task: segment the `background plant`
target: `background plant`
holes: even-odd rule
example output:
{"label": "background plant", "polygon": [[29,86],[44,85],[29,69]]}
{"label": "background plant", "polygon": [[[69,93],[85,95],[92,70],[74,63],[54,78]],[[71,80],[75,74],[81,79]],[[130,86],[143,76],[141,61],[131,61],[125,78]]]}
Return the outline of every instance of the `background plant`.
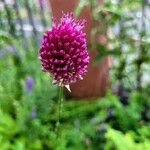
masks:
{"label": "background plant", "polygon": [[[57,118],[57,108],[58,90],[56,86],[51,85],[51,80],[46,74],[41,72],[39,62],[37,57],[38,51],[38,45],[40,41],[41,30],[36,26],[37,33],[37,37],[34,36],[33,31],[27,32],[23,26],[23,33],[20,28],[16,28],[20,23],[16,21],[17,17],[16,10],[12,4],[6,4],[10,11],[11,19],[15,29],[13,35],[8,22],[8,17],[5,8],[0,10],[0,74],[0,150],[6,150],[10,149],[15,150],[47,150],[51,149],[62,150],[70,149],[75,150],[77,149],[82,150],[86,149],[91,150],[113,149],[122,150],[131,150],[135,149],[144,150],[149,150],[150,144],[150,103],[149,99],[150,87],[148,80],[144,77],[149,75],[149,28],[148,30],[149,17],[147,11],[149,11],[149,5],[148,1],[130,0],[115,1],[107,0],[101,5],[97,5],[96,1],[82,1],[79,4],[76,11],[78,15],[82,7],[89,4],[92,8],[92,14],[95,21],[103,21],[103,26],[93,26],[92,37],[97,31],[107,36],[108,40],[107,45],[101,45],[97,43],[93,43],[92,47],[96,47],[99,53],[96,61],[100,61],[104,57],[110,55],[113,59],[111,78],[111,82],[113,89],[107,92],[105,97],[96,99],[92,101],[87,101],[65,100],[63,108],[63,112],[60,119],[61,123],[60,128],[60,139],[56,140],[55,126]],[[24,27],[28,18],[27,10],[24,0],[20,1],[16,1],[18,6],[23,25]],[[35,16],[34,21],[41,20],[39,14],[39,5],[33,5],[30,0],[29,5],[31,12]],[[49,24],[49,16],[46,9],[44,12],[47,25]],[[47,26],[42,29],[46,30]]]}
{"label": "background plant", "polygon": [[[106,45],[103,45],[95,42],[94,45],[92,41],[92,44],[97,50],[99,52],[97,56],[96,61],[100,61],[104,57],[110,55],[113,57],[112,74],[112,82],[122,84],[130,89],[135,89],[142,90],[142,87],[147,85],[147,82],[144,80],[147,78],[150,71],[148,66],[150,62],[149,53],[149,22],[149,18],[148,14],[149,10],[149,2],[145,0],[128,1],[122,0],[105,0],[103,4],[99,5],[97,1],[89,0],[90,1],[80,0],[78,6],[75,11],[77,15],[81,12],[82,8],[87,5],[91,8],[91,12],[93,17],[93,27],[91,32],[91,36],[94,37],[94,35],[98,33],[107,37],[108,41]],[[97,25],[100,21],[102,24]]]}

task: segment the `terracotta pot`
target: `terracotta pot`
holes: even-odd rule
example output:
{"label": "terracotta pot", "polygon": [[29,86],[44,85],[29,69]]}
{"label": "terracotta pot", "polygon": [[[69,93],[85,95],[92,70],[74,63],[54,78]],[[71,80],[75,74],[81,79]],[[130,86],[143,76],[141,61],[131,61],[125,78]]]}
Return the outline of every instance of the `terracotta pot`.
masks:
{"label": "terracotta pot", "polygon": [[[110,64],[110,58],[107,57],[103,59],[100,63],[96,64],[93,63],[93,61],[96,55],[96,50],[92,50],[90,53],[90,57],[91,57],[89,66],[88,67],[88,71],[87,75],[84,76],[84,79],[73,84],[71,84],[71,91],[70,95],[75,98],[91,98],[101,96],[103,96],[108,85],[108,79]],[[58,22],[62,14],[62,10],[64,12],[72,12],[76,6],[78,2],[78,0],[50,0],[50,3],[53,16],[55,16]],[[92,17],[90,12],[90,7],[85,7],[82,11],[79,17],[79,18],[83,18],[87,20],[87,25],[86,23],[85,31],[87,35],[87,39],[89,43],[90,41],[90,32],[92,28]],[[98,35],[98,38],[99,42],[105,44],[106,42],[106,37],[102,36],[103,35]]]}

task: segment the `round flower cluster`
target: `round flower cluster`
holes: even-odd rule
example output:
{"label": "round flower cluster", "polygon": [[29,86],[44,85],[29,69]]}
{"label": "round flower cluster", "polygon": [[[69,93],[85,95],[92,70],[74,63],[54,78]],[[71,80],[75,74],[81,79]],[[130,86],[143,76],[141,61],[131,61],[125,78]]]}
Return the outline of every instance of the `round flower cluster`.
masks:
{"label": "round flower cluster", "polygon": [[55,20],[53,18],[52,24],[52,28],[44,34],[42,45],[41,45],[39,53],[39,57],[44,71],[49,72],[53,79],[53,83],[57,84],[61,86],[66,86],[77,81],[78,79],[82,79],[85,74],[87,71],[87,66],[89,62],[89,56],[87,51],[86,38],[86,34],[81,30],[84,28],[85,24],[85,20],[78,20],[74,18],[72,13],[62,14],[62,16],[59,24],[56,24]]}

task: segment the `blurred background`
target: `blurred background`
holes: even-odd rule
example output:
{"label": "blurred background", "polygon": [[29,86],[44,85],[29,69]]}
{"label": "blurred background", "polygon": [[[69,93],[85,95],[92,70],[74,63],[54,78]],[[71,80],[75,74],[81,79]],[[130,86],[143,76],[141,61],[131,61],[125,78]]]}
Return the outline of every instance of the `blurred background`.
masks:
{"label": "blurred background", "polygon": [[[67,0],[0,0],[0,150],[135,150],[150,150],[150,51],[150,0]],[[51,27],[51,16],[55,16],[59,20],[62,11],[66,12],[73,11],[76,16],[87,20],[87,25],[84,31],[87,33],[88,47],[91,59],[87,74],[83,80],[71,85],[72,93],[65,92],[65,99],[63,105],[60,121],[59,138],[56,136],[55,127],[58,117],[58,87],[51,84],[52,80],[47,74],[42,72],[38,57],[38,53],[43,33]]]}

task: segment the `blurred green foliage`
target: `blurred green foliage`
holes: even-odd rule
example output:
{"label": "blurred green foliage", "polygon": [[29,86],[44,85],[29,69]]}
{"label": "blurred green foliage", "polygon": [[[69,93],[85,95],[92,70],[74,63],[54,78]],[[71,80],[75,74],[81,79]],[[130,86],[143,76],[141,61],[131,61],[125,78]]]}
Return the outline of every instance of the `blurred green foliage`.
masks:
{"label": "blurred green foliage", "polygon": [[[59,130],[59,136],[58,138],[55,129],[58,113],[57,107],[58,95],[57,86],[52,85],[50,77],[41,71],[41,67],[38,58],[38,46],[33,44],[26,50],[22,45],[22,40],[19,36],[15,38],[7,32],[0,30],[0,150],[84,150],[149,150],[150,144],[150,103],[149,98],[150,88],[149,84],[145,84],[140,91],[133,86],[136,81],[135,77],[137,72],[131,69],[138,67],[137,63],[141,59],[140,57],[134,58],[137,56],[137,52],[142,45],[144,45],[144,56],[142,52],[142,65],[149,62],[149,40],[146,35],[142,36],[141,40],[139,41],[126,33],[130,29],[135,27],[133,23],[129,26],[125,26],[128,20],[133,20],[134,11],[141,8],[141,0],[117,1],[122,3],[121,4],[106,0],[104,4],[99,7],[95,1],[82,1],[76,9],[76,13],[79,14],[82,8],[86,5],[92,4],[94,19],[99,19],[106,23],[105,30],[103,31],[95,26],[92,32],[98,31],[101,32],[107,31],[115,25],[119,23],[119,26],[122,28],[120,33],[112,38],[112,33],[107,33],[108,38],[111,49],[107,46],[94,43],[94,48],[98,49],[98,55],[95,61],[99,61],[105,56],[110,55],[114,57],[117,63],[117,67],[112,68],[112,78],[115,82],[120,81],[126,85],[126,79],[129,78],[131,83],[128,87],[130,91],[127,96],[128,100],[125,105],[122,99],[122,95],[127,90],[122,88],[123,92],[117,96],[108,90],[106,93],[105,97],[89,101],[65,100],[63,106],[63,111],[60,120],[61,124]],[[133,56],[132,61],[128,64],[127,59],[131,55]],[[34,39],[29,36],[28,41],[34,44]],[[123,51],[124,47],[122,43],[128,46],[127,51]],[[135,42],[141,44],[137,51]],[[143,69],[139,69],[143,74],[145,73]],[[126,15],[129,10],[131,15]],[[1,16],[5,16],[7,14],[0,14]],[[26,81],[31,78],[33,80]],[[136,30],[138,34],[141,33]]]}
{"label": "blurred green foliage", "polygon": [[[106,0],[101,4],[95,0],[79,0],[79,3],[75,10],[76,15],[80,14],[83,8],[89,6],[93,17],[91,36],[91,49],[97,48],[98,53],[96,58],[96,62],[101,61],[105,56],[110,56],[114,59],[112,73],[113,78],[112,79],[112,83],[120,82],[124,84],[128,88],[141,90],[142,88],[148,82],[144,82],[143,78],[149,75],[150,71],[149,69],[150,59],[150,55],[149,51],[150,43],[149,38],[150,34],[149,29],[149,5],[150,5],[148,0],[134,0],[136,1],[128,0]],[[107,37],[107,43],[105,44],[93,40],[98,34],[102,35]]]}

